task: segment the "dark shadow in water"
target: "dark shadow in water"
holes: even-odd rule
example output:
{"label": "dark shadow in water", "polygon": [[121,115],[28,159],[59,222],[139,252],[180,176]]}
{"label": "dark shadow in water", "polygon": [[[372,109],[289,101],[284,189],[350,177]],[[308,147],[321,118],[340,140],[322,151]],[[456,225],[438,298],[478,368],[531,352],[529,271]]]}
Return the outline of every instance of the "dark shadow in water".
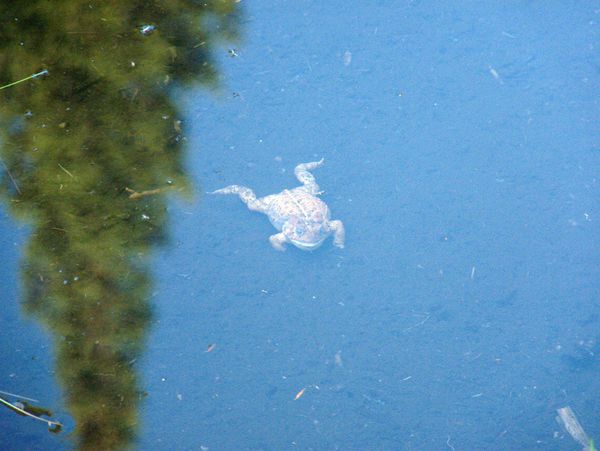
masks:
{"label": "dark shadow in water", "polygon": [[578,348],[570,354],[562,356],[562,361],[569,371],[574,373],[593,370],[600,368],[600,362],[598,358],[600,354],[600,336],[588,342],[580,343]]}
{"label": "dark shadow in water", "polygon": [[50,73],[0,91],[1,144],[0,185],[3,199],[13,216],[31,224],[31,234],[25,251],[22,272],[26,310],[43,323],[54,337],[57,373],[65,395],[65,403],[76,423],[74,436],[78,449],[123,449],[135,439],[141,391],[134,364],[141,354],[151,317],[149,298],[152,283],[146,260],[154,246],[166,240],[166,194],[191,191],[183,166],[182,126],[180,116],[168,93],[173,84],[189,86],[195,83],[215,87],[218,75],[211,57],[216,40],[237,39],[239,15],[234,1],[181,2],[135,1],[84,1],[52,2],[44,1],[6,2],[0,9],[0,78],[2,85],[46,69]]}

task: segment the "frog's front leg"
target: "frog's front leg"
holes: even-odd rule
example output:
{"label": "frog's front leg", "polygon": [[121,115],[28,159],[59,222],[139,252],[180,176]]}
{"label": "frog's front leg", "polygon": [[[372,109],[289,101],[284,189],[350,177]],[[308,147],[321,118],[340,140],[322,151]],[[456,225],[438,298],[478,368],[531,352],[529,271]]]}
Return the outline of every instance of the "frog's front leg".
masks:
{"label": "frog's front leg", "polygon": [[234,194],[238,195],[241,200],[247,205],[249,210],[261,212],[266,214],[268,210],[268,205],[260,199],[257,199],[255,193],[249,188],[243,186],[237,185],[231,185],[224,188],[211,192],[210,194]]}
{"label": "frog's front leg", "polygon": [[295,175],[298,180],[307,188],[310,194],[316,195],[320,194],[320,190],[315,178],[309,171],[318,168],[324,164],[324,159],[319,160],[321,161],[315,162],[303,163],[296,166],[294,170]]}
{"label": "frog's front leg", "polygon": [[273,248],[277,250],[282,252],[286,250],[285,245],[287,241],[287,240],[286,236],[282,233],[278,233],[273,235],[269,237],[269,240]]}
{"label": "frog's front leg", "polygon": [[329,229],[333,232],[334,236],[333,245],[339,248],[344,248],[345,236],[345,230],[342,221],[338,220],[333,220],[328,222]]}

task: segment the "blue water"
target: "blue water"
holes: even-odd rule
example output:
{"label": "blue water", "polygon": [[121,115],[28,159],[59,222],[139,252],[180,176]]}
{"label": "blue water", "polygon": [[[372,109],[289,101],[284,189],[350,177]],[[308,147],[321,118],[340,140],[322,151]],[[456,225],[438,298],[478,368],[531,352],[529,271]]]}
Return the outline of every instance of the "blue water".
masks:
{"label": "blue water", "polygon": [[[242,41],[222,45],[218,55],[221,85],[215,92],[181,88],[174,93],[188,127],[186,169],[195,186],[193,199],[172,197],[168,209],[168,241],[151,255],[153,317],[137,368],[145,397],[141,403],[136,449],[345,449],[568,450],[581,448],[555,421],[557,407],[571,406],[590,437],[600,437],[600,304],[599,204],[600,130],[598,25],[600,10],[590,3],[472,2],[433,3],[416,1],[349,4],[345,2],[243,2]],[[298,186],[292,171],[296,164],[324,158],[326,164],[314,172],[334,217],[345,222],[346,248],[334,249],[330,239],[314,253],[290,247],[282,254],[271,247],[267,238],[275,232],[265,216],[250,211],[235,197],[208,196],[204,193],[233,183],[251,186],[260,197]],[[26,229],[2,215],[2,303],[10,307],[3,316],[3,354],[11,366],[0,374],[0,386],[23,392],[36,384],[45,386],[46,405],[62,405],[53,375],[51,342],[39,325],[18,313],[19,246],[27,240]],[[12,417],[1,444],[11,444],[17,436],[31,449],[71,448],[70,441]],[[13,341],[25,335],[25,355],[36,354],[41,363],[16,355]],[[27,374],[14,385],[11,373]]]}

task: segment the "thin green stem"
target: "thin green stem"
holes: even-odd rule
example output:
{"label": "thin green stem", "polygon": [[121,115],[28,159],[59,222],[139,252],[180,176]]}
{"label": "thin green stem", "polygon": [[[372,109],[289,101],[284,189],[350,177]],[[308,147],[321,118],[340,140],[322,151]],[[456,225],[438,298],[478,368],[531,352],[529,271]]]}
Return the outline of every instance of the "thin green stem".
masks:
{"label": "thin green stem", "polygon": [[44,70],[40,72],[27,77],[17,81],[11,83],[4,86],[0,87],[0,90],[10,87],[30,79],[36,78],[43,75],[47,75],[49,70],[45,69]]}

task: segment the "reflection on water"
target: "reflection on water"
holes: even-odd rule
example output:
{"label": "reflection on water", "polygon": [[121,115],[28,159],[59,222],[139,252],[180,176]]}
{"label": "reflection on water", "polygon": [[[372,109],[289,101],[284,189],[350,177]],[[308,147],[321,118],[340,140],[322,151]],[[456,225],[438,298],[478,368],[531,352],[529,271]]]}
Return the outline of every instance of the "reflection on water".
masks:
{"label": "reflection on water", "polygon": [[79,449],[113,449],[125,447],[135,438],[138,405],[142,396],[134,364],[141,353],[151,316],[148,299],[152,284],[145,260],[154,245],[165,240],[166,209],[165,193],[171,190],[186,192],[190,187],[182,166],[182,128],[177,110],[167,92],[174,83],[216,85],[217,72],[211,60],[211,49],[216,40],[236,38],[239,23],[234,1],[190,2],[139,1],[10,2],[0,8],[3,26],[0,35],[0,80],[9,82],[46,69],[50,74],[2,90],[0,107],[2,175],[0,181],[2,196],[12,215],[30,223],[33,229],[21,264],[26,310],[45,324],[54,336],[57,374],[65,392],[65,402],[76,423],[75,436]]}

